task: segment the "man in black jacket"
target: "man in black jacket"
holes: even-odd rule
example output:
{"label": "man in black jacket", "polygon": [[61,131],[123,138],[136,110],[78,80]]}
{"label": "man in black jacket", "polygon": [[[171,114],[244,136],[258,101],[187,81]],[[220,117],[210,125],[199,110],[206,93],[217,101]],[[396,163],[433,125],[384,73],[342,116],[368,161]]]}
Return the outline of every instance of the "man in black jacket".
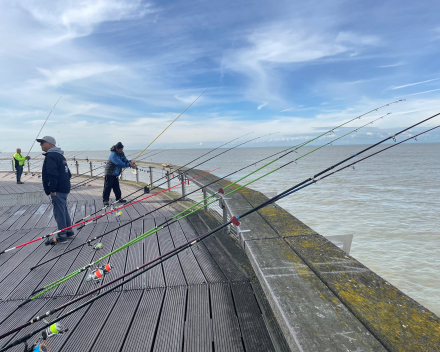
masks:
{"label": "man in black jacket", "polygon": [[[42,170],[42,180],[45,193],[51,197],[54,216],[58,226],[58,229],[61,230],[71,226],[71,221],[67,207],[67,198],[70,191],[70,182],[71,174],[67,164],[67,162],[63,155],[64,153],[61,149],[55,146],[56,141],[52,136],[47,136],[36,140],[40,143],[41,148],[44,152],[45,159]],[[59,232],[56,238],[50,239],[46,242],[46,245],[54,245],[57,243],[67,243],[67,237],[73,236],[73,229],[68,229],[70,230]]]}

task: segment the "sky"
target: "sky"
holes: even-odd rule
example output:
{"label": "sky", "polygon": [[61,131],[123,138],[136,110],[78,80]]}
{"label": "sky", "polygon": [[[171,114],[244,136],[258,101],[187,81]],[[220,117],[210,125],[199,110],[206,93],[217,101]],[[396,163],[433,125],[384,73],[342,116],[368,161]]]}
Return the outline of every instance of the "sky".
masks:
{"label": "sky", "polygon": [[[438,19],[440,1],[340,1],[203,1],[77,0],[65,1],[16,0],[0,2],[0,150],[28,149],[55,103],[60,98],[41,134],[54,136],[61,147],[67,150],[83,148],[105,151],[119,140],[129,149],[141,149],[148,144],[201,93],[208,88],[201,98],[155,143],[155,147],[192,148],[212,147],[250,132],[255,136],[277,133],[254,142],[253,146],[294,145],[366,112],[400,99],[407,99],[371,113],[335,132],[341,134],[390,112],[391,114],[338,143],[342,144],[373,143],[440,111],[440,25]],[[435,131],[418,138],[424,142],[440,142],[440,132]],[[407,136],[436,125],[438,120],[408,132]]]}

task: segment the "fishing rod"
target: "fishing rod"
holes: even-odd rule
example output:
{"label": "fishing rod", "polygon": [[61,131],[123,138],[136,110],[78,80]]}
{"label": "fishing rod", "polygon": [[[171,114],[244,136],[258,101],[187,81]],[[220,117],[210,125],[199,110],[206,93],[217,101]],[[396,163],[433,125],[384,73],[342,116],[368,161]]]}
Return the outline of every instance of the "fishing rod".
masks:
{"label": "fishing rod", "polygon": [[[137,161],[135,160],[146,151],[162,134],[179,118],[198,100],[209,88],[207,88],[181,113],[159,134],[151,143],[138,154],[138,156],[133,159],[133,161]],[[122,174],[123,173],[125,169],[123,169],[121,173]]]}
{"label": "fishing rod", "polygon": [[[34,145],[36,140],[41,132],[46,123],[52,112],[61,98],[63,97],[61,95],[60,97],[55,104],[51,110],[43,124],[38,133],[32,144],[32,145],[29,151],[26,156],[27,157],[31,151]],[[10,173],[4,176],[5,177],[10,174]]]}
{"label": "fishing rod", "polygon": [[[269,134],[254,138],[250,140],[243,142],[220,153],[184,171],[186,172],[200,165],[236,148],[240,146],[251,142],[256,140],[268,136],[274,133]],[[206,155],[209,154],[223,146],[232,142],[247,135],[252,133],[248,133],[244,135],[234,139],[198,157],[189,162],[184,165],[173,171],[173,173],[176,173],[183,168]],[[153,188],[149,191],[151,191],[172,180],[179,176],[177,175],[170,178],[166,181],[158,185],[154,186],[155,183],[168,176],[164,176],[152,182],[153,184],[149,186]],[[98,210],[91,214],[80,220],[81,221],[101,211],[105,210],[108,206],[105,206],[102,210]],[[124,199],[138,192],[143,189],[139,189],[121,198]],[[109,205],[109,206],[113,206],[115,204],[119,202],[115,200],[115,202]],[[132,201],[138,198],[140,196],[136,196]]]}
{"label": "fishing rod", "polygon": [[[224,195],[224,190],[232,186],[247,177],[285,156],[291,152],[296,150],[305,145],[330,132],[332,132],[340,126],[339,126],[322,134],[307,142],[303,143],[298,146],[288,148],[280,152],[276,153],[257,162],[247,166],[209,184],[204,186],[205,187],[220,180],[230,176],[235,173],[241,171],[246,168],[254,165],[273,156],[284,152],[288,150],[294,149],[280,157],[275,159],[250,173],[247,175],[221,189],[217,192],[197,203],[195,205],[176,215],[172,219],[177,217],[201,203],[215,196],[219,193]],[[382,118],[390,114],[390,113],[382,116],[363,126],[356,128],[352,131],[328,143],[323,146],[317,148],[311,152],[305,154],[308,155],[313,152],[320,149],[326,145],[329,145],[339,139],[351,133],[356,132],[361,128],[373,123],[373,122]],[[37,265],[31,268],[31,270],[52,260],[61,256],[66,253],[70,252],[70,251],[80,247],[108,234],[115,230],[112,230],[102,235],[88,241],[87,242],[76,247],[51,259]],[[133,220],[131,221],[135,221],[153,212],[154,210]],[[204,187],[200,187],[194,191],[187,194],[186,196],[195,192],[199,190]],[[182,195],[182,197],[175,200],[176,202],[181,199],[186,197]],[[119,227],[117,229],[128,224],[128,223]],[[299,159],[298,157],[294,162]],[[163,208],[161,207],[155,210]],[[356,117],[355,119],[360,118]],[[251,182],[255,182],[256,180]]]}
{"label": "fishing rod", "polygon": [[[56,313],[94,293],[100,291],[104,288],[114,284],[119,280],[126,279],[108,290],[101,293],[66,313],[60,316],[44,326],[11,343],[0,351],[3,352],[17,345],[22,343],[41,331],[48,328],[50,325],[62,320],[79,310],[99,299],[156,266],[161,264],[172,257],[189,248],[198,244],[213,234],[226,227],[232,224],[240,226],[238,219],[243,218],[287,196],[338,172],[355,164],[414,138],[417,142],[417,137],[428,132],[440,127],[440,125],[432,128],[394,144],[375,153],[361,159],[351,164],[337,170],[317,180],[312,180],[312,182],[304,181],[284,191],[280,194],[269,199],[258,206],[250,210],[239,216],[233,216],[229,221],[186,243],[138,267],[64,304],[56,308],[49,311],[43,315],[35,317],[26,323],[0,336],[0,339],[4,338]],[[390,138],[393,138],[404,131],[402,131],[374,145],[382,143]],[[354,157],[364,152],[364,150],[354,155]],[[339,165],[345,161],[341,161],[333,166]],[[325,173],[324,169],[321,173]]]}
{"label": "fishing rod", "polygon": [[[224,190],[236,183],[270,164],[284,156],[288,155],[291,151],[286,153],[282,156],[273,160],[247,175],[232,183],[210,196],[190,207],[168,219],[159,225],[158,225],[124,245],[123,244],[123,249],[163,229],[209,205],[214,203],[220,199],[219,197],[203,206],[204,207],[197,208],[189,213],[186,212],[194,208],[199,204],[213,197],[219,193],[223,194],[225,197],[258,180],[280,169],[281,167],[275,169],[256,179],[225,194]],[[33,294],[40,291],[44,291],[29,299],[34,299],[65,282],[77,274],[75,271],[58,280],[32,293]],[[332,141],[327,143],[323,146],[316,148],[312,152],[307,153],[291,162],[285,163],[287,165],[298,160],[327,145],[329,145],[339,139],[351,133],[357,132],[361,128],[367,126],[389,114],[380,117],[360,127],[355,128],[354,130]],[[187,213],[186,216],[182,214]],[[36,267],[35,265],[31,270]]]}

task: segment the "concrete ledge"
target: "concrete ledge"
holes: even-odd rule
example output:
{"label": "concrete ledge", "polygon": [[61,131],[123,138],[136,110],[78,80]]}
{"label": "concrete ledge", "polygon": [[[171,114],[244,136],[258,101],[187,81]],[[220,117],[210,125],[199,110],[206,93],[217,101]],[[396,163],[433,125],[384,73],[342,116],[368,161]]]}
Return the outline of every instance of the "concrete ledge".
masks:
{"label": "concrete ledge", "polygon": [[290,246],[304,261],[325,284],[354,314],[389,351],[440,351],[440,318],[422,306],[356,260],[345,253],[321,236],[298,236],[285,239]]}

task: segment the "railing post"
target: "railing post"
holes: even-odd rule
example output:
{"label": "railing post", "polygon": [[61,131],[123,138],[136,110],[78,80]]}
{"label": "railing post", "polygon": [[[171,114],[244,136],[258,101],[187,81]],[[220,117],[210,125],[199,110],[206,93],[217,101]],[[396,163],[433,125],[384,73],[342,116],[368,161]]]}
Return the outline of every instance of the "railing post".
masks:
{"label": "railing post", "polygon": [[150,180],[150,187],[154,186],[153,185],[153,167],[149,166]]}
{"label": "railing post", "polygon": [[30,173],[31,172],[30,169],[30,162],[28,159],[27,163],[28,165],[28,172]]}
{"label": "railing post", "polygon": [[74,162],[76,163],[76,167],[77,175],[79,175],[79,165],[78,161]]}
{"label": "railing post", "polygon": [[90,161],[90,169],[91,177],[93,177],[93,172],[92,161]]}
{"label": "railing post", "polygon": [[180,171],[181,179],[182,185],[181,183],[182,189],[182,198],[183,196],[182,200],[186,200],[185,195],[186,195],[185,186],[185,174],[181,172]]}
{"label": "railing post", "polygon": [[208,212],[208,208],[207,203],[208,205],[207,195],[206,187],[202,189],[203,193],[204,203],[204,211],[207,212]]}
{"label": "railing post", "polygon": [[12,166],[12,172],[16,171],[15,170],[14,165],[14,160],[11,160]]}
{"label": "railing post", "polygon": [[139,171],[137,165],[136,168],[136,183],[139,183]]}
{"label": "railing post", "polygon": [[[223,211],[223,224],[227,223],[228,221],[227,211],[226,206],[224,201],[225,200],[221,198],[219,201],[219,204]],[[227,226],[224,229],[224,234],[229,234],[229,230]]]}
{"label": "railing post", "polygon": [[170,175],[168,171],[166,171],[167,184],[169,189],[168,191],[172,191],[170,190],[171,186]]}

